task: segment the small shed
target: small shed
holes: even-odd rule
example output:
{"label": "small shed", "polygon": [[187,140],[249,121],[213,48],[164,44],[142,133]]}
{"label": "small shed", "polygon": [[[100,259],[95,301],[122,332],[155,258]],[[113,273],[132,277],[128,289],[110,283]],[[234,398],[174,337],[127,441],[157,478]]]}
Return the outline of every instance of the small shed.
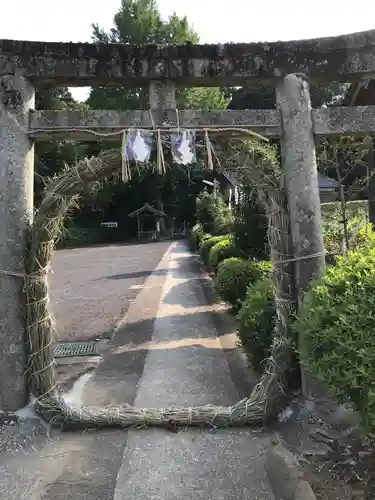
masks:
{"label": "small shed", "polygon": [[159,239],[162,235],[162,221],[166,219],[166,215],[165,213],[154,208],[150,204],[146,203],[145,205],[129,214],[127,215],[132,218],[137,216],[138,230],[138,240],[146,239],[149,240],[155,240]]}
{"label": "small shed", "polygon": [[339,194],[340,184],[338,181],[318,172],[318,180],[320,196],[321,202],[330,202],[337,201]]}

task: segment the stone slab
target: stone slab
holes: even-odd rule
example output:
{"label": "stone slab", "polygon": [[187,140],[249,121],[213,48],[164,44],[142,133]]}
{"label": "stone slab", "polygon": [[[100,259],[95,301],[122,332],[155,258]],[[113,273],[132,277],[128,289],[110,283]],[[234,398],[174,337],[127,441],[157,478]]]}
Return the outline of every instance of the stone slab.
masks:
{"label": "stone slab", "polygon": [[38,84],[45,82],[57,86],[125,85],[134,86],[146,84],[152,80],[169,80],[183,86],[241,86],[252,81],[269,83],[289,73],[304,73],[315,79],[327,81],[341,80],[345,82],[375,73],[375,30],[364,32],[310,40],[206,45],[195,45],[188,43],[184,45],[145,45],[72,43],[7,40],[0,40],[0,75],[18,73]]}
{"label": "stone slab", "polygon": [[[133,128],[153,129],[155,125],[162,130],[172,128],[205,129],[209,131],[226,135],[235,133],[227,129],[232,127],[238,129],[237,134],[241,134],[240,129],[250,130],[270,138],[280,137],[281,126],[279,112],[275,110],[214,110],[210,111],[182,110],[169,109],[162,111],[153,111],[151,116],[150,111],[138,110],[121,111],[107,110],[72,111],[63,110],[59,111],[39,110],[30,112],[29,129],[29,137],[37,141],[64,139],[68,138],[77,140],[98,141],[98,134],[106,135],[106,140],[120,142],[124,129]],[[312,109],[313,133],[317,136],[346,135],[367,135],[375,132],[375,106],[355,106]]]}
{"label": "stone slab", "polygon": [[309,484],[304,478],[303,474],[299,468],[298,463],[294,455],[290,452],[280,443],[269,447],[266,454],[265,467],[266,473],[274,494],[276,500],[317,500]]}

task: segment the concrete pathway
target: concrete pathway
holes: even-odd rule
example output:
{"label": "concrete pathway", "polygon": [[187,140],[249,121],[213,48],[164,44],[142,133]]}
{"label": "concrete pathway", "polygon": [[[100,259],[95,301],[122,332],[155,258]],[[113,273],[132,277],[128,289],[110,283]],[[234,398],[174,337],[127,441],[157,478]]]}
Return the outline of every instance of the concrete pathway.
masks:
{"label": "concrete pathway", "polygon": [[[130,431],[115,490],[114,500],[124,500],[128,498],[162,500],[192,499],[233,500],[244,499],[261,500],[273,498],[263,470],[264,446],[258,435],[250,430],[220,430],[213,432],[206,430],[185,430],[175,434],[157,429],[143,431]],[[207,404],[231,405],[238,401],[240,396],[232,380],[228,364],[210,314],[210,308],[194,287],[194,278],[189,265],[189,254],[182,243],[172,245],[168,255],[168,273],[164,286],[151,343],[147,346],[148,354],[134,406],[189,406]]]}
{"label": "concrete pathway", "polygon": [[[32,499],[67,500],[165,500],[234,499],[269,500],[273,499],[264,471],[264,456],[268,438],[250,429],[209,430],[203,429],[182,430],[175,434],[162,429],[134,430],[130,431],[100,430],[82,433],[74,432],[58,434],[49,438],[33,430],[25,439],[14,435],[15,444],[0,455],[0,497],[10,500]],[[127,404],[139,406],[152,406],[212,404],[230,405],[239,400],[250,389],[246,383],[234,383],[234,379],[246,378],[248,374],[243,367],[236,348],[234,335],[224,329],[218,329],[218,318],[223,314],[219,307],[208,303],[202,289],[202,279],[194,267],[195,258],[191,256],[182,242],[172,244],[153,274],[146,282],[113,336],[110,350],[85,386],[83,400],[85,404]]]}

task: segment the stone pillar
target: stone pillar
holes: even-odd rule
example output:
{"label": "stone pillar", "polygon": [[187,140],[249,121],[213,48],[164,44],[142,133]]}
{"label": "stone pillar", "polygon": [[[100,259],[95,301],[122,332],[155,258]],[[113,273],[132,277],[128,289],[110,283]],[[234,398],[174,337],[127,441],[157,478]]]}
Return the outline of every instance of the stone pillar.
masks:
{"label": "stone pillar", "polygon": [[[165,110],[176,109],[176,100],[174,83],[170,82],[151,81],[149,87],[149,102],[153,120],[155,125],[162,125],[163,121],[163,113]],[[163,201],[160,196],[156,209],[163,211]],[[161,233],[165,235],[165,221],[163,217],[160,222],[161,226]]]}
{"label": "stone pillar", "polygon": [[154,111],[161,111],[173,109],[176,109],[176,103],[175,88],[172,82],[168,82],[151,81],[149,88],[149,99],[150,109]]}
{"label": "stone pillar", "polygon": [[375,230],[375,138],[372,138],[372,148],[370,148],[369,156],[368,161],[368,173],[369,177],[368,186],[368,200],[369,220]]}
{"label": "stone pillar", "polygon": [[13,411],[23,407],[28,401],[27,381],[25,375],[26,358],[23,281],[22,277],[7,275],[6,272],[23,274],[26,247],[27,231],[32,220],[33,208],[33,175],[34,153],[33,146],[27,138],[29,110],[34,108],[35,96],[33,87],[22,76],[5,75],[0,78],[0,410]]}
{"label": "stone pillar", "polygon": [[[293,246],[294,258],[299,259],[295,263],[295,275],[299,304],[302,299],[312,280],[322,275],[325,264],[321,212],[318,181],[310,95],[308,83],[306,77],[299,75],[289,74],[279,84],[277,88],[277,102],[281,117],[282,135],[281,140],[282,164],[288,201]],[[304,374],[302,374],[302,382],[305,395],[310,394],[309,384]],[[300,344],[304,339],[299,339]]]}

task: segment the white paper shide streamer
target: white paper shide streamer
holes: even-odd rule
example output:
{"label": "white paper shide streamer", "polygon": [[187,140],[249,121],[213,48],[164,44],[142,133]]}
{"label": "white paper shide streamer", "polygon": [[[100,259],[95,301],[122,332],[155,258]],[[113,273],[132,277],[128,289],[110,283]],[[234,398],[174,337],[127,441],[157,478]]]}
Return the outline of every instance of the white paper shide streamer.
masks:
{"label": "white paper shide streamer", "polygon": [[136,129],[132,129],[128,131],[126,139],[126,153],[129,161],[134,161],[142,163],[146,163],[150,161],[151,154],[154,141],[153,133],[149,131],[142,130]]}
{"label": "white paper shide streamer", "polygon": [[152,132],[138,129],[131,129],[127,132],[124,132],[122,144],[122,176],[124,181],[130,179],[130,173],[129,162],[133,161],[141,163],[147,163],[150,161],[152,149],[154,141],[154,137]]}
{"label": "white paper shide streamer", "polygon": [[181,165],[188,165],[196,162],[195,132],[191,130],[186,130],[171,134],[170,138],[171,142],[171,151],[174,162]]}

